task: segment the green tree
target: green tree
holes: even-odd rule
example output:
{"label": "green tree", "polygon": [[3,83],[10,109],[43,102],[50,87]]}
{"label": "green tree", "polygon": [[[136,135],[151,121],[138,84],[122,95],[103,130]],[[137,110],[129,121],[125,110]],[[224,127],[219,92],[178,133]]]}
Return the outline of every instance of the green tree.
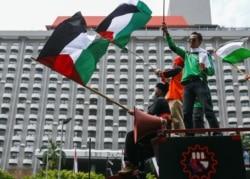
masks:
{"label": "green tree", "polygon": [[[80,172],[76,173],[75,173],[71,170],[62,170],[61,173],[60,178],[63,179],[89,179],[89,173]],[[46,179],[46,172],[47,171],[43,170],[42,171],[33,176],[26,176],[21,179]],[[49,170],[47,174],[48,174],[48,179],[56,179],[58,177],[57,174],[57,170]],[[93,179],[105,179],[105,176],[102,174],[96,174],[95,172],[91,172],[90,174],[90,178]]]}
{"label": "green tree", "polygon": [[250,136],[247,134],[242,134],[241,138],[242,136],[242,143],[243,149],[250,149]]}
{"label": "green tree", "polygon": [[3,171],[0,169],[0,179],[14,179],[14,175],[13,177],[12,175],[8,173]]}
{"label": "green tree", "polygon": [[[60,149],[60,144],[55,143],[51,140],[53,139],[49,139],[49,141],[48,145],[45,145],[41,146],[40,151],[41,152],[43,152],[42,159],[44,166],[43,164],[43,169],[46,169],[47,163],[48,160],[48,169],[58,169],[59,159],[60,153],[61,147]],[[66,155],[64,151],[63,150],[61,151],[62,157],[62,164],[64,165],[66,162]]]}

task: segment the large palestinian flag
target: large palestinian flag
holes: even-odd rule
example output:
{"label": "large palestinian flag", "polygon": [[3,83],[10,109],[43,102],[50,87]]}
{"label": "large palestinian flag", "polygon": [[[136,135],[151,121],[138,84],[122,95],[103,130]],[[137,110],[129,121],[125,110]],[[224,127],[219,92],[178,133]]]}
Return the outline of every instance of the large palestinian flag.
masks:
{"label": "large palestinian flag", "polygon": [[99,60],[105,53],[108,47],[109,43],[109,39],[95,39],[95,36],[88,36],[87,31],[86,23],[81,13],[77,11],[77,13],[68,19],[67,19],[58,25],[48,40],[38,57],[37,61],[80,84],[86,85],[96,68],[96,65]]}
{"label": "large palestinian flag", "polygon": [[104,38],[106,38],[110,39],[110,42],[115,44],[119,47],[123,49],[127,44],[129,42],[131,33],[135,30],[139,29],[145,26],[146,24],[151,18],[152,11],[149,8],[144,2],[136,0],[130,0],[126,3],[124,3],[120,5],[110,14],[103,20],[97,28],[96,31],[97,32]]}

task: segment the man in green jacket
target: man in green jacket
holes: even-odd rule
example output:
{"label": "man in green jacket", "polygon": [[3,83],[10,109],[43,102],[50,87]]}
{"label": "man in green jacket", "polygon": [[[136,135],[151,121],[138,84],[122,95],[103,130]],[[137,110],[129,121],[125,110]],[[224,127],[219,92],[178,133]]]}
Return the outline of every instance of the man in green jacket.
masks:
{"label": "man in green jacket", "polygon": [[[202,36],[200,33],[194,32],[190,35],[189,40],[190,52],[184,50],[175,44],[173,40],[168,31],[167,27],[165,23],[162,24],[162,29],[166,36],[166,40],[171,50],[184,59],[184,66],[182,79],[181,83],[185,86],[184,88],[183,111],[185,128],[190,129],[194,128],[193,121],[193,107],[197,96],[202,106],[204,112],[209,123],[211,128],[219,128],[219,123],[214,113],[207,80],[207,76],[214,76],[214,66],[211,55],[204,49],[200,48],[202,41]],[[223,135],[220,133],[214,132],[213,135]],[[186,136],[193,136],[193,133],[187,133]]]}

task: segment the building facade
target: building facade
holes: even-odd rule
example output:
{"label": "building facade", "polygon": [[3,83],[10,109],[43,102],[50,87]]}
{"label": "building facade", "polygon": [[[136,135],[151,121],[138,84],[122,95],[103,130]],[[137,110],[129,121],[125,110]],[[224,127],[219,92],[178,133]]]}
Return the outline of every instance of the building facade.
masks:
{"label": "building facade", "polygon": [[[0,118],[0,167],[4,170],[20,168],[29,169],[34,173],[38,171],[41,164],[37,150],[43,145],[47,145],[49,139],[59,143],[63,133],[63,149],[72,150],[76,148],[83,151],[90,147],[96,150],[120,151],[119,159],[124,147],[126,133],[133,129],[133,118],[126,111],[105,98],[88,90],[54,71],[31,59],[31,57],[36,58],[53,31],[16,31],[12,32],[0,31],[0,73],[1,77],[0,94],[1,113]],[[162,69],[172,69],[172,59],[176,56],[166,44],[160,28],[156,29],[145,29],[134,32],[128,45],[128,50],[122,50],[111,44],[106,53],[97,65],[97,68],[87,86],[95,89],[130,109],[137,108],[146,111],[150,101],[149,97],[156,83],[160,81],[154,73],[150,66]],[[250,83],[245,80],[243,75],[227,63],[223,63],[215,57],[216,74],[208,79],[215,112],[221,127],[249,126],[250,120],[249,91]],[[187,40],[191,32],[198,31],[202,33],[204,39],[202,47],[208,50],[215,48],[227,41],[249,36],[250,29],[204,28],[169,28],[170,33],[177,44],[188,50]],[[249,59],[237,65],[239,69],[246,73],[250,73],[250,63]],[[61,124],[63,120],[70,117],[74,119],[64,126],[62,131]],[[250,44],[249,39],[244,46],[249,48]],[[82,158],[88,159],[88,155],[83,154]],[[103,160],[109,155],[104,154]],[[74,154],[69,154],[72,159]],[[91,144],[88,142],[91,137]]]}

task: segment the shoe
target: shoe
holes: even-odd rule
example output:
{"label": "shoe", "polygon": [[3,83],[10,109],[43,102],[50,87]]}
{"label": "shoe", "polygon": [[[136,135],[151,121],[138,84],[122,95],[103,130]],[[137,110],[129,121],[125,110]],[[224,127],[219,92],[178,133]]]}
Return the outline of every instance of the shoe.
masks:
{"label": "shoe", "polygon": [[118,172],[119,175],[127,175],[131,173],[136,169],[134,165],[128,161],[125,161],[125,167],[123,168],[119,171]]}
{"label": "shoe", "polygon": [[213,132],[213,136],[223,136],[223,133],[221,132]]}

